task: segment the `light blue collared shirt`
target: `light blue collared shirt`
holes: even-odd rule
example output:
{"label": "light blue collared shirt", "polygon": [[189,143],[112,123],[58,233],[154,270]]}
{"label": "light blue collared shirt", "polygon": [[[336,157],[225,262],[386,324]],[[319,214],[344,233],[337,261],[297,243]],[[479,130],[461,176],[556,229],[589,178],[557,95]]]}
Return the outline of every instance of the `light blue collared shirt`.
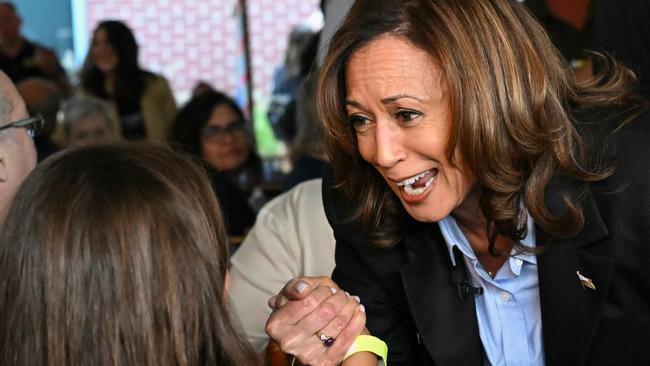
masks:
{"label": "light blue collared shirt", "polygon": [[[485,351],[485,364],[499,366],[532,365],[544,365],[544,356],[542,340],[542,330],[538,283],[537,261],[534,255],[518,253],[513,249],[511,255],[497,273],[493,280],[481,265],[462,231],[453,217],[449,216],[438,222],[448,248],[452,263],[456,265],[452,249],[456,245],[463,255],[470,283],[474,286],[483,288],[483,294],[474,296],[478,321],[479,334]],[[528,236],[520,243],[529,247],[535,247],[534,223],[529,215],[528,220]]]}

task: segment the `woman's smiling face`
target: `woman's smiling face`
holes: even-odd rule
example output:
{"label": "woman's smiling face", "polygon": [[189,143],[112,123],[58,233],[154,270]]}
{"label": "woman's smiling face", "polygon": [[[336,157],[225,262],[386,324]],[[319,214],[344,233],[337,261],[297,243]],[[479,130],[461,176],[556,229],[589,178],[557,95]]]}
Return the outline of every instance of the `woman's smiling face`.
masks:
{"label": "woman's smiling face", "polygon": [[458,145],[454,153],[454,165],[447,159],[446,152],[453,122],[446,84],[442,72],[430,55],[402,39],[389,36],[382,36],[358,50],[350,57],[346,69],[346,108],[349,121],[356,132],[358,150],[363,159],[375,167],[398,197],[410,215],[419,221],[436,222],[449,215],[464,204],[476,181],[470,169],[464,163]]}
{"label": "woman's smiling face", "polygon": [[103,28],[99,28],[95,32],[91,48],[91,58],[96,67],[103,73],[108,74],[114,72],[117,68],[119,62],[119,58],[114,47],[110,42],[107,31]]}

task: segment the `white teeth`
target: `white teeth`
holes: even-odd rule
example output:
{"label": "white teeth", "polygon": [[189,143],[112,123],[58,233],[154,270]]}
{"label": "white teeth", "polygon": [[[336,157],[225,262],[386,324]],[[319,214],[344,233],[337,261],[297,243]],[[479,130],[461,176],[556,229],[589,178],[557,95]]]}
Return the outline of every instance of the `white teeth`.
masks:
{"label": "white teeth", "polygon": [[411,185],[421,178],[428,174],[430,171],[431,170],[427,170],[413,177],[409,178],[406,179],[397,183],[397,186],[401,187],[403,186],[407,186]]}
{"label": "white teeth", "polygon": [[424,187],[415,188],[415,189],[409,184],[404,186],[404,191],[409,195],[418,195],[424,193],[432,184],[435,177],[436,176],[431,176],[427,181],[424,186]]}

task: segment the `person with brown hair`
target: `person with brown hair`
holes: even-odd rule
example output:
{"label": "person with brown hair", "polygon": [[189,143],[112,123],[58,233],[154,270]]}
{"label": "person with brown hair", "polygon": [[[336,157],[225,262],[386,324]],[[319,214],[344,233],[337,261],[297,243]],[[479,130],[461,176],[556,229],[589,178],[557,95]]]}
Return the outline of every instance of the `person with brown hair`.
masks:
{"label": "person with brown hair", "polygon": [[132,30],[125,22],[118,20],[105,20],[98,23],[93,33],[91,45],[80,74],[80,86],[83,94],[101,99],[111,104],[119,121],[119,129],[124,139],[131,140],[142,140],[158,142],[165,142],[177,110],[174,95],[166,78],[143,68],[139,61],[139,46]]}
{"label": "person with brown hair", "polygon": [[227,241],[220,210],[204,171],[191,160],[163,147],[143,144],[121,144],[72,149],[52,157],[38,166],[21,187],[11,208],[0,241],[0,322],[0,365],[258,365],[257,357],[235,328],[227,303]]}
{"label": "person with brown hair", "polygon": [[[269,303],[274,310],[265,328],[273,339],[305,365],[376,365],[375,352],[385,358],[385,341],[389,365],[528,365],[650,363],[650,171],[650,116],[634,88],[635,78],[630,70],[603,56],[607,68],[587,83],[577,83],[542,28],[519,2],[512,0],[357,0],[333,39],[320,76],[319,110],[324,121],[333,171],[324,178],[323,198],[326,214],[337,239],[334,278],[292,279]],[[359,296],[365,307],[352,311],[322,288],[336,289],[340,288]],[[367,329],[363,329],[363,309],[367,315]]]}

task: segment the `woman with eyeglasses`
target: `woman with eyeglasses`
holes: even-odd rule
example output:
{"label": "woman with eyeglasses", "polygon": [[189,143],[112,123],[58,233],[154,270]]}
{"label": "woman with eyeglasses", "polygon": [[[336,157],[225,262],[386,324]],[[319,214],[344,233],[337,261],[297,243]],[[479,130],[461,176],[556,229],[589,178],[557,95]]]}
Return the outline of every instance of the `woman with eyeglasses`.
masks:
{"label": "woman with eyeglasses", "polygon": [[243,112],[231,98],[219,91],[209,91],[190,100],[178,113],[172,126],[170,141],[173,146],[196,156],[201,159],[209,172],[217,195],[224,208],[228,228],[230,235],[240,235],[254,223],[255,215],[247,201],[249,193],[262,179],[261,161],[254,148],[252,137],[246,128]]}

